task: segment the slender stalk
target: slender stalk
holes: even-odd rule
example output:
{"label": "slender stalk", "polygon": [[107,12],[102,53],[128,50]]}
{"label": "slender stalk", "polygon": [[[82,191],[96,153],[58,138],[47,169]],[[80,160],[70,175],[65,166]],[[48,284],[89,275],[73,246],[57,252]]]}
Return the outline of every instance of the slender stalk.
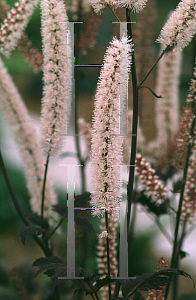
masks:
{"label": "slender stalk", "polygon": [[166,229],[164,227],[162,223],[161,223],[159,218],[157,217],[156,216],[155,222],[158,227],[170,243],[171,245],[173,242],[173,241]]}
{"label": "slender stalk", "polygon": [[[173,281],[173,285],[172,294],[173,294],[172,298],[173,300],[177,300],[178,292],[178,283],[179,279],[178,276],[175,276]],[[183,225],[181,236],[178,243],[177,248],[177,253],[179,254],[181,250],[185,235],[186,223],[184,220]],[[178,268],[179,266],[179,255],[177,255],[175,261],[175,268]]]}
{"label": "slender stalk", "polygon": [[[135,161],[136,153],[137,139],[137,135],[138,113],[138,91],[137,80],[136,71],[135,56],[133,51],[132,56],[132,66],[131,71],[132,77],[133,99],[133,110],[132,131],[132,135],[131,154],[130,161],[129,180],[127,190],[128,188],[128,215],[127,219],[128,235],[128,261],[130,261],[131,257],[130,258],[131,243],[129,240],[130,229],[129,228],[130,222],[131,208],[132,196],[134,179]],[[128,35],[131,39],[133,38],[132,31],[131,18],[131,14],[130,10],[126,7],[126,14],[127,22],[130,22],[127,24],[128,30]],[[131,277],[131,271],[129,267],[128,270],[128,276]]]}
{"label": "slender stalk", "polygon": [[[99,300],[99,299],[96,293],[89,283],[87,283],[90,288],[95,294],[97,300]],[[83,280],[79,280],[80,284],[84,287],[85,290],[86,288],[85,286],[82,281]],[[93,300],[95,300],[94,296],[92,295],[94,294],[90,294],[90,296],[91,296]]]}
{"label": "slender stalk", "polygon": [[18,213],[23,222],[26,226],[30,226],[30,225],[25,216],[17,199],[14,192],[10,181],[6,169],[1,152],[0,150],[0,164],[4,178],[6,183],[11,196],[11,198]]}
{"label": "slender stalk", "polygon": [[[179,254],[178,249],[178,237],[180,224],[180,220],[182,205],[185,187],[188,169],[189,164],[189,160],[193,143],[189,143],[187,152],[185,165],[182,183],[180,196],[178,210],[176,217],[176,223],[174,237],[174,242],[172,255],[171,264],[171,268],[177,267],[176,266],[176,262],[178,259]],[[196,109],[196,106],[194,102],[194,115],[193,120],[191,125],[190,136],[193,137],[194,135]],[[166,300],[168,295],[170,286],[170,281],[167,286],[165,296],[165,300]]]}
{"label": "slender stalk", "polygon": [[[117,15],[114,11],[112,7],[107,3],[107,5],[110,10],[115,17],[118,21],[118,22],[122,22],[121,21]],[[124,29],[125,29],[123,25],[122,25]]]}
{"label": "slender stalk", "polygon": [[[78,120],[77,113],[78,95],[79,95],[77,86],[75,86],[75,95],[75,143],[77,151],[77,154],[80,166],[81,165],[83,165],[84,166],[80,168],[81,179],[82,183],[82,193],[84,193],[86,189],[85,174],[85,166],[86,166],[85,162],[82,158],[81,155],[81,151],[79,142],[78,129],[77,118]],[[79,74],[80,68],[76,68],[76,72],[74,69],[75,77],[75,84],[77,85],[79,81]],[[76,64],[79,64],[79,50],[77,46],[75,49],[75,60]],[[79,37],[79,33],[77,29],[75,32],[75,45],[78,45]],[[78,16],[78,20],[81,20],[81,1],[79,1],[79,7]]]}
{"label": "slender stalk", "polygon": [[[95,295],[96,299],[99,300],[99,298],[96,292],[93,288],[89,283],[87,283],[88,285],[91,289]],[[93,298],[94,300],[94,297],[95,296],[91,295]]]}
{"label": "slender stalk", "polygon": [[[109,240],[108,236],[109,232],[108,219],[108,214],[106,210],[105,211],[105,219],[106,227],[107,235],[106,240],[107,254],[107,258],[108,272],[108,276],[110,276],[110,264],[109,249]],[[111,300],[111,285],[109,282],[109,300]]]}
{"label": "slender stalk", "polygon": [[138,86],[138,90],[139,88],[140,90],[141,86],[150,74],[159,61],[169,48],[170,46],[168,45],[162,52],[153,65],[149,71],[145,76]]}
{"label": "slender stalk", "polygon": [[44,178],[43,183],[42,194],[41,209],[41,227],[44,228],[44,208],[45,192],[46,183],[47,175],[48,167],[50,155],[50,150],[47,155],[45,167]]}
{"label": "slender stalk", "polygon": [[65,216],[62,216],[61,220],[59,222],[51,232],[46,238],[45,241],[48,241],[60,226],[64,220],[67,216],[67,214],[63,215]]}
{"label": "slender stalk", "polygon": [[[11,196],[12,201],[21,219],[26,226],[30,226],[30,225],[24,214],[18,201],[14,192],[8,175],[3,159],[1,152],[0,150],[0,167],[2,170],[3,175],[9,191]],[[51,252],[49,248],[44,247],[40,239],[35,235],[33,235],[33,238],[35,241],[40,247],[43,251],[46,256],[51,256]]]}

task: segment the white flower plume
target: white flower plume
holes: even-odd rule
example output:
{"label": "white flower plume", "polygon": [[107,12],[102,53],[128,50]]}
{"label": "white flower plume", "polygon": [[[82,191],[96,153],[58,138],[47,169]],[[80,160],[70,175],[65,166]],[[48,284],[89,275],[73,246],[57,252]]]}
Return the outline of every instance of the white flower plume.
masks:
{"label": "white flower plume", "polygon": [[[176,52],[170,51],[164,55],[159,63],[158,68],[157,74],[156,91],[155,91],[157,95],[161,95],[163,97],[160,99],[156,99],[155,108],[156,115],[155,116],[157,132],[157,138],[148,145],[149,152],[152,152],[155,157],[162,155],[166,148],[169,142],[178,129],[179,121],[179,94],[178,96],[179,79],[181,70],[182,52]],[[164,48],[162,44],[162,50]]]}
{"label": "white flower plume", "polygon": [[96,13],[98,13],[108,5],[110,5],[114,8],[122,7],[126,7],[137,13],[142,10],[144,9],[148,0],[91,0],[91,4],[94,9]]}
{"label": "white flower plume", "polygon": [[22,33],[28,22],[30,16],[32,15],[34,7],[38,4],[38,0],[19,0],[19,2],[15,3],[15,8],[13,8],[9,13],[8,11],[7,17],[4,21],[1,28],[0,33],[0,53],[2,53],[6,56],[8,57],[13,49],[16,47],[18,41],[21,37]]}
{"label": "white flower plume", "polygon": [[160,35],[156,41],[161,43],[165,46],[169,45],[173,47],[174,46],[176,46],[175,51],[181,50],[187,46],[192,39],[194,35],[196,32],[196,1],[194,0],[182,0],[178,5],[174,12],[173,12],[168,20],[162,29]]}
{"label": "white flower plume", "polygon": [[[36,130],[33,125],[32,121],[22,100],[13,82],[3,64],[0,59],[0,107],[8,123],[11,127],[15,140],[19,148],[23,163],[27,179],[27,183],[30,196],[30,203],[33,211],[41,215],[41,198],[43,185],[44,169],[44,165],[45,161],[43,153],[39,147],[38,142],[38,138],[36,134]],[[58,220],[58,214],[52,211],[52,205],[56,205],[56,197],[49,178],[48,178],[46,183],[45,198],[45,204],[44,213],[45,217],[49,219],[51,226]]]}
{"label": "white flower plume", "polygon": [[[108,48],[104,60],[104,66],[102,67],[95,98],[95,106],[93,119],[91,155],[91,198],[91,204],[94,208],[93,215],[99,215],[105,213],[99,210],[101,207],[107,210],[118,207],[121,198],[120,191],[121,184],[120,179],[120,168],[119,164],[122,164],[122,149],[123,137],[119,136],[119,86],[121,81],[123,83],[120,88],[124,87],[126,89],[127,80],[130,69],[132,45],[124,36],[120,42],[117,38],[114,37]],[[118,214],[117,209],[113,213],[116,217]],[[125,101],[127,97],[122,97],[121,101]],[[123,65],[123,75],[120,71]]]}
{"label": "white flower plume", "polygon": [[63,2],[60,0],[42,0],[41,4],[42,12],[42,25],[43,47],[44,63],[43,67],[44,77],[44,84],[41,117],[41,144],[51,155],[60,150],[63,139],[62,135],[67,133],[68,117],[70,112],[71,96],[71,50],[69,42],[70,37],[67,28],[68,19],[65,11]]}

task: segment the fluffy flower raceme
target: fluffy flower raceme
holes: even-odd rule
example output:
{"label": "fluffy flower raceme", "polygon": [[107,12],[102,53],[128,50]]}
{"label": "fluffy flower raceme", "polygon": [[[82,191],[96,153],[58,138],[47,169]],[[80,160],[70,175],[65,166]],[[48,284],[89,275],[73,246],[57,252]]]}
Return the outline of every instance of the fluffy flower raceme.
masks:
{"label": "fluffy flower raceme", "polygon": [[178,5],[175,11],[173,12],[161,31],[160,35],[157,40],[157,41],[161,43],[165,46],[169,45],[173,47],[174,45],[175,47],[175,51],[180,50],[187,46],[192,39],[194,35],[196,32],[196,4],[195,0],[182,0]]}
{"label": "fluffy flower raceme", "polygon": [[[91,138],[92,134],[91,125],[88,121],[87,123],[83,118],[79,118],[81,119],[78,119],[78,123],[80,132],[83,134],[87,149],[90,154],[91,148]],[[127,166],[130,162],[131,139],[131,136],[129,136],[124,139],[123,148],[123,163],[127,164]],[[142,149],[143,145],[144,145],[145,139],[142,133],[142,131],[140,126],[139,117],[138,119],[137,139],[137,145],[138,149]],[[132,118],[133,112],[130,108],[130,110],[128,110],[128,134],[131,135],[132,131]]]}
{"label": "fluffy flower raceme", "polygon": [[44,77],[44,85],[41,115],[41,144],[45,149],[51,155],[60,150],[63,141],[63,137],[62,135],[67,133],[68,117],[70,112],[71,96],[71,51],[69,41],[69,39],[66,22],[68,21],[63,2],[60,0],[42,0],[41,4],[42,12],[42,25],[43,47],[44,63],[43,67]]}
{"label": "fluffy flower raceme", "polygon": [[[30,201],[32,210],[40,215],[41,211],[41,199],[43,183],[44,171],[44,164],[45,160],[42,152],[38,145],[38,139],[36,135],[36,130],[33,125],[32,121],[20,96],[15,86],[7,72],[0,59],[0,91],[1,95],[0,100],[0,107],[3,113],[11,127],[15,140],[19,147],[26,174],[29,193],[30,193]],[[45,205],[44,216],[49,219],[51,225],[55,223],[58,219],[58,215],[52,211],[52,205],[56,205],[56,196],[54,192],[49,177],[46,182],[45,199]]]}
{"label": "fluffy flower raceme", "polygon": [[[120,42],[117,38],[113,38],[111,44],[108,48],[104,60],[104,65],[102,69],[95,97],[95,106],[93,118],[92,138],[91,155],[91,185],[90,189],[91,195],[91,205],[94,207],[93,214],[98,216],[104,212],[99,209],[103,208],[107,210],[116,209],[112,213],[118,215],[116,208],[119,207],[119,203],[121,198],[120,189],[122,183],[120,181],[120,168],[119,164],[122,164],[122,148],[123,138],[119,134],[119,86],[122,81],[122,85],[120,88],[124,87],[125,91],[122,91],[123,96],[125,94],[128,75],[130,68],[132,45],[127,42],[127,38],[124,36]],[[126,101],[126,97],[121,100],[121,104]],[[119,72],[122,66],[123,72]]]}
{"label": "fluffy flower raceme", "polygon": [[142,10],[145,6],[148,0],[91,0],[91,4],[94,9],[96,13],[98,13],[108,5],[112,6],[113,8],[124,7],[128,7],[128,8],[133,10],[134,12],[138,12]]}
{"label": "fluffy flower raceme", "polygon": [[79,10],[81,15],[84,15],[89,13],[91,9],[90,0],[75,0],[69,1],[67,0],[65,1],[66,5],[66,10],[71,12],[72,14],[72,18],[74,21],[78,21],[79,15]]}
{"label": "fluffy flower raceme", "polygon": [[91,9],[87,18],[85,27],[84,28],[81,34],[80,38],[78,42],[78,48],[82,49],[83,54],[87,54],[87,48],[93,49],[96,42],[96,37],[98,33],[99,27],[101,23],[103,15],[97,15],[92,8]]}
{"label": "fluffy flower raceme", "polygon": [[159,181],[157,176],[155,175],[155,171],[151,168],[149,163],[145,161],[145,160],[139,153],[138,155],[137,153],[135,162],[137,175],[138,175],[142,182],[142,183],[146,190],[148,196],[151,196],[153,201],[155,202],[155,204],[159,205],[165,201],[167,191],[163,184]]}
{"label": "fluffy flower raceme", "polygon": [[87,149],[90,154],[91,148],[91,136],[92,134],[91,125],[88,121],[87,123],[84,118],[79,118],[78,121],[79,129],[82,134],[83,134],[84,138],[87,148]]}
{"label": "fluffy flower raceme", "polygon": [[179,78],[181,67],[181,62],[182,52],[173,53],[173,51],[169,51],[168,53],[164,55],[160,62],[158,66],[158,70],[156,88],[156,94],[163,97],[160,99],[156,98],[155,110],[156,112],[156,121],[157,135],[156,140],[150,143],[148,147],[150,152],[156,153],[156,156],[159,157],[163,152],[166,148],[174,133],[178,130],[179,116],[179,98],[178,94]]}
{"label": "fluffy flower raceme", "polygon": [[[194,128],[194,136],[189,136],[188,134],[188,143],[193,143],[192,152],[192,154],[189,160],[189,164],[188,168],[186,181],[182,206],[181,219],[182,220],[193,222],[195,216],[196,210],[196,147],[195,138],[196,128]],[[193,77],[190,87],[190,90],[187,98],[187,102],[188,104],[192,103],[192,104],[196,105],[196,62],[195,60],[195,65]],[[192,112],[192,117],[191,121],[193,121],[195,117],[196,119],[195,112],[196,111]],[[190,130],[189,133],[190,135]]]}
{"label": "fluffy flower raceme", "polygon": [[38,4],[38,0],[20,0],[19,2],[15,3],[15,8],[13,8],[9,13],[8,11],[7,17],[4,21],[0,31],[0,53],[2,53],[6,56],[8,57],[13,49],[16,47],[17,43],[21,36],[23,31],[27,24],[29,17],[32,15],[34,7]]}
{"label": "fluffy flower raceme", "polygon": [[[166,286],[162,286],[160,290],[155,290],[153,289],[149,291],[148,298],[145,300],[164,300],[165,298],[165,294]],[[157,272],[163,270],[169,269],[168,268],[168,264],[167,264],[165,259],[162,257],[160,257],[162,258],[157,261],[158,263],[157,269],[154,271]]]}
{"label": "fluffy flower raceme", "polygon": [[[32,46],[32,43],[24,33],[22,33],[21,37],[17,43],[17,47],[20,52],[21,52],[23,56],[29,64],[34,70],[36,72],[37,72],[42,70],[43,58],[40,52],[36,48]],[[10,9],[8,5],[3,1],[5,0],[1,0],[0,3],[0,16],[2,20],[5,20],[8,12],[9,12]]]}

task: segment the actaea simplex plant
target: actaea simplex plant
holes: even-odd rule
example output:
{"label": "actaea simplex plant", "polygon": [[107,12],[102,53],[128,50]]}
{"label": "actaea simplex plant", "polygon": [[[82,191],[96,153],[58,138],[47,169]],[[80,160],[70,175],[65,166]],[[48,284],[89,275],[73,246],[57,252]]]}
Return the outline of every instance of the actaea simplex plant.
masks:
{"label": "actaea simplex plant", "polygon": [[[73,1],[67,4],[61,0],[40,0],[41,16],[41,29],[43,48],[42,54],[35,48],[25,34],[24,30],[35,7],[40,4],[38,0],[19,0],[11,10],[4,0],[0,0],[0,15],[2,23],[0,33],[0,53],[8,58],[16,46],[36,73],[43,70],[43,95],[41,107],[40,137],[38,137],[27,109],[17,89],[0,59],[0,109],[13,134],[21,155],[26,176],[32,213],[24,213],[14,191],[0,151],[0,166],[14,205],[25,226],[18,230],[24,245],[26,236],[31,235],[46,256],[36,260],[32,265],[40,268],[37,273],[44,272],[52,281],[52,290],[47,299],[66,299],[60,287],[62,277],[68,280],[69,262],[54,256],[54,246],[51,239],[54,234],[62,234],[60,226],[69,214],[67,204],[63,205],[57,204],[57,197],[51,179],[48,175],[48,169],[51,158],[61,155],[65,136],[68,131],[73,89],[72,54],[70,29],[68,25],[69,21],[66,10],[69,11],[74,21],[79,21],[83,16],[87,16],[86,25],[81,33],[75,33],[75,56],[77,61],[80,50],[85,56],[88,48],[93,49],[104,9],[109,9],[113,13],[114,21],[119,22],[124,31],[120,38],[114,37],[107,48],[102,66],[95,96],[92,126],[83,119],[75,117],[75,140],[78,163],[83,166],[81,170],[82,194],[75,197],[75,207],[90,206],[92,215],[101,219],[98,249],[98,264],[99,274],[92,274],[80,267],[74,267],[72,282],[77,283],[75,291],[80,299],[84,293],[93,299],[107,300],[128,299],[145,299],[139,291],[149,291],[147,299],[167,300],[172,285],[171,299],[176,300],[178,293],[178,274],[193,279],[188,273],[180,269],[180,259],[186,255],[182,248],[186,237],[194,227],[196,207],[196,145],[195,141],[196,95],[196,68],[195,53],[193,53],[195,64],[185,107],[179,123],[178,90],[182,51],[190,43],[195,44],[194,36],[196,32],[196,0],[182,0],[170,15],[157,40],[162,46],[161,53],[153,64],[148,69],[148,61],[140,64],[148,51],[145,46],[149,46],[150,36],[142,18],[145,11],[152,14],[155,4],[153,0]],[[127,219],[128,261],[132,260],[131,247],[137,204],[143,205],[153,215],[155,222],[172,245],[172,254],[169,268],[163,257],[158,260],[158,266],[154,274],[145,274],[133,277],[129,265],[126,279],[119,277],[118,265],[117,234],[122,194],[121,166],[127,165],[129,169],[127,188]],[[142,125],[144,112],[139,116],[139,99],[144,106],[145,90],[150,91],[150,95],[156,99],[156,115],[157,137],[149,143],[145,140]],[[178,191],[171,193],[165,184],[163,174],[167,180],[171,177],[171,168],[173,173],[181,168],[182,178]],[[174,220],[175,227],[171,237],[159,218],[163,213]],[[156,87],[156,91],[145,85],[156,65],[158,67]],[[75,223],[83,229],[93,229],[92,225],[82,216],[75,218]],[[133,108],[126,112],[127,88],[130,77]],[[18,284],[17,289],[19,299],[31,299],[23,284]],[[86,191],[85,168],[89,159],[91,183],[89,192]],[[79,131],[83,134],[86,144],[87,156],[82,158],[80,146]],[[128,134],[123,135],[119,130],[122,125],[126,127],[128,119]],[[121,20],[117,9],[126,11],[126,20]],[[142,16],[135,25],[131,24],[135,13]],[[133,33],[133,26],[139,26],[135,44]],[[138,184],[133,184],[136,175]],[[75,99],[77,108],[77,91]],[[144,34],[141,39],[138,34]],[[66,156],[72,153],[62,153]],[[120,118],[121,113],[125,119]]]}

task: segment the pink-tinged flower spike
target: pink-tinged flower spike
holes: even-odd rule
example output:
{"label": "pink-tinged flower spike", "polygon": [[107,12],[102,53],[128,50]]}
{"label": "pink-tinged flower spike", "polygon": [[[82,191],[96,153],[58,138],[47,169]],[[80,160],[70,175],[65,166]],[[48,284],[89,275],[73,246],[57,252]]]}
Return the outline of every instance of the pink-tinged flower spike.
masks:
{"label": "pink-tinged flower spike", "polygon": [[164,48],[169,45],[173,47],[174,46],[175,47],[174,51],[181,50],[187,46],[192,39],[193,37],[196,32],[196,1],[194,0],[182,0],[178,5],[176,9],[175,9],[162,29],[160,35],[157,40],[157,42],[163,43],[164,47]]}
{"label": "pink-tinged flower spike", "polygon": [[71,52],[69,40],[70,36],[67,37],[68,33],[67,26],[68,19],[65,11],[63,2],[60,0],[42,0],[41,4],[42,14],[42,25],[43,47],[44,63],[43,67],[44,77],[44,83],[42,104],[41,117],[41,144],[50,156],[60,150],[63,141],[63,137],[62,135],[67,133],[68,117],[70,112],[71,96]]}
{"label": "pink-tinged flower spike", "polygon": [[[22,100],[12,80],[8,74],[0,59],[0,107],[8,123],[11,127],[15,140],[18,145],[24,166],[26,175],[28,188],[30,196],[30,203],[33,211],[40,215],[41,211],[41,199],[43,183],[44,169],[44,165],[45,161],[44,156],[41,150],[38,145],[38,139],[36,134],[36,130],[33,126],[32,121]],[[48,177],[46,184],[45,201],[45,216],[49,221],[51,225],[58,221],[58,214],[52,211],[52,205],[56,205],[56,196],[53,189],[50,181]]]}
{"label": "pink-tinged flower spike", "polygon": [[0,31],[0,53],[2,53],[7,57],[9,56],[12,50],[16,47],[17,43],[21,36],[23,31],[25,28],[28,22],[30,16],[32,15],[34,7],[38,4],[38,0],[19,0],[19,2],[15,3],[15,8],[13,8],[9,13],[8,11],[7,17],[4,21]]}
{"label": "pink-tinged flower spike", "polygon": [[138,155],[137,153],[135,162],[136,166],[136,171],[142,183],[146,190],[147,195],[152,197],[152,200],[156,203],[154,204],[159,205],[165,201],[166,197],[167,189],[163,185],[158,179],[159,178],[155,175],[155,171],[151,168],[149,163],[145,161],[145,160],[139,153]]}
{"label": "pink-tinged flower spike", "polygon": [[126,7],[125,6],[133,11],[137,13],[145,8],[146,4],[148,0],[118,0],[119,4],[118,5],[122,7]]}
{"label": "pink-tinged flower spike", "polygon": [[96,13],[100,13],[107,5],[109,5],[114,8],[122,7],[126,7],[137,13],[142,10],[143,10],[146,5],[146,2],[149,0],[91,0],[91,4],[94,9]]}
{"label": "pink-tinged flower spike", "polygon": [[91,125],[90,123],[85,121],[84,118],[79,118],[78,121],[79,129],[82,134],[83,134],[84,138],[87,148],[87,149],[90,154],[91,148],[91,136],[92,134]]}
{"label": "pink-tinged flower spike", "polygon": [[[145,300],[164,300],[165,298],[165,294],[166,286],[162,286],[160,290],[155,290],[153,289],[149,291],[148,298]],[[167,264],[165,259],[162,257],[160,257],[162,258],[157,261],[158,263],[157,269],[155,269],[155,272],[158,272],[162,270],[167,270],[168,268],[168,264]]]}
{"label": "pink-tinged flower spike", "polygon": [[[37,49],[32,46],[32,43],[24,33],[22,33],[21,37],[17,43],[17,47],[20,52],[21,52],[23,56],[29,64],[34,70],[36,72],[37,72],[42,70],[43,59],[41,54]],[[2,20],[6,19],[7,13],[9,12],[10,8],[4,1],[5,0],[0,0],[0,17]]]}
{"label": "pink-tinged flower spike", "polygon": [[164,55],[160,61],[158,66],[158,70],[156,88],[156,94],[163,97],[160,99],[156,98],[155,107],[155,115],[157,134],[156,140],[151,142],[148,147],[150,152],[156,153],[156,156],[159,157],[163,152],[166,148],[174,133],[178,130],[179,120],[179,94],[178,96],[179,79],[181,68],[182,52],[173,53],[173,51],[169,51],[168,53]]}
{"label": "pink-tinged flower spike", "polygon": [[[189,164],[188,168],[186,181],[185,186],[183,201],[182,203],[181,220],[186,221],[193,222],[194,218],[195,218],[196,208],[196,145],[195,143],[196,125],[193,130],[194,130],[194,136],[189,136],[189,140],[188,138],[189,143],[194,143],[192,149],[192,154],[189,160]],[[187,103],[196,105],[196,66],[194,69],[193,78],[191,82],[189,93],[187,99]],[[195,113],[195,107],[192,116],[192,121],[195,117],[196,119]],[[195,61],[195,67],[196,65],[196,59]]]}
{"label": "pink-tinged flower spike", "polygon": [[[132,45],[124,36],[120,42],[115,36],[107,49],[104,61],[104,66],[102,67],[97,89],[95,96],[95,106],[93,118],[91,156],[91,185],[90,189],[91,195],[91,204],[95,209],[92,213],[99,216],[104,214],[104,210],[98,210],[104,208],[107,210],[116,209],[111,213],[118,216],[118,212],[115,207],[119,207],[119,203],[121,198],[120,191],[121,184],[120,179],[120,168],[119,164],[122,164],[122,149],[123,137],[119,135],[119,88],[120,82],[122,82],[121,88],[125,87],[121,94],[126,94],[126,85],[128,78],[128,73],[130,69]],[[126,103],[126,97],[121,97],[121,103]],[[123,72],[119,72],[121,67],[122,67]],[[122,73],[122,76],[120,80],[120,73]]]}

